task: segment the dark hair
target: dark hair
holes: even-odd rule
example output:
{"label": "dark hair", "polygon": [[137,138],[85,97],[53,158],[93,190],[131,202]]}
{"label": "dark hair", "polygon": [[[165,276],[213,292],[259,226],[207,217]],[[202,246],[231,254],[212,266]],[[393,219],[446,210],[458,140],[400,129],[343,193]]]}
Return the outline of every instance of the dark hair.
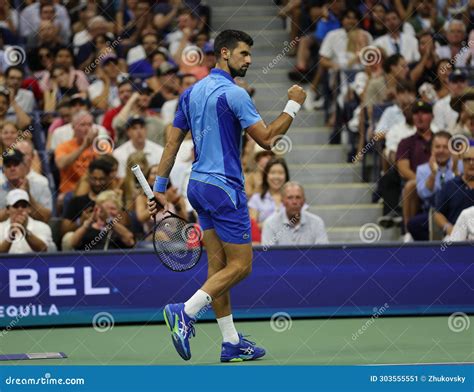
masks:
{"label": "dark hair", "polygon": [[415,93],[415,87],[411,80],[402,80],[398,82],[397,83],[396,88],[396,92],[397,94],[407,92]]}
{"label": "dark hair", "polygon": [[433,32],[429,30],[424,30],[420,32],[416,37],[418,40],[419,41],[422,37],[427,36],[428,36],[433,39]]}
{"label": "dark hair", "polygon": [[[440,59],[436,62],[435,67],[436,74],[437,76],[439,69],[440,71],[441,66],[443,63],[447,63],[444,72],[446,72],[446,70],[450,68],[452,69],[453,68],[451,63],[450,60],[451,59],[445,58],[441,59]],[[440,90],[442,86],[440,79],[441,78],[436,77],[433,84],[436,91]]]}
{"label": "dark hair", "polygon": [[285,183],[289,181],[290,179],[289,170],[285,160],[283,158],[277,157],[272,157],[267,163],[263,172],[263,176],[261,198],[263,199],[265,195],[268,191],[269,189],[268,178],[268,174],[272,166],[279,164],[283,166],[285,173]]}
{"label": "dark hair", "polygon": [[110,166],[112,170],[114,166],[118,166],[119,164],[118,160],[112,155],[110,154],[105,154],[96,159],[105,162],[110,165]]}
{"label": "dark hair", "polygon": [[72,57],[74,60],[74,53],[72,48],[67,46],[61,45],[55,50],[54,55],[56,57],[60,51],[68,51],[69,53]]}
{"label": "dark hair", "polygon": [[432,141],[431,146],[432,147],[434,139],[437,138],[444,138],[448,140],[449,140],[452,138],[452,134],[446,131],[442,130],[434,134],[433,137]]}
{"label": "dark hair", "polygon": [[382,66],[384,72],[388,74],[389,72],[390,74],[391,70],[392,66],[396,66],[398,63],[403,57],[401,54],[394,54],[385,59]]}
{"label": "dark hair", "polygon": [[388,9],[386,13],[386,15],[391,14],[389,13],[393,13],[397,15],[400,20],[401,18],[401,17],[397,10],[393,8],[389,9]]}
{"label": "dark hair", "polygon": [[254,45],[253,44],[253,39],[246,33],[242,31],[236,30],[224,30],[217,36],[214,42],[214,53],[217,59],[221,58],[221,53],[222,48],[226,48],[231,51],[238,46],[239,42],[243,42],[250,46]]}
{"label": "dark hair", "polygon": [[104,172],[107,176],[111,173],[113,167],[111,163],[106,161],[106,160],[99,158],[95,158],[90,164],[88,169],[89,173],[91,173],[95,170],[99,170]]}
{"label": "dark hair", "polygon": [[8,77],[11,71],[13,70],[17,70],[22,73],[22,78],[25,74],[25,73],[24,69],[21,66],[17,65],[13,65],[9,67],[8,67],[5,72],[5,77]]}
{"label": "dark hair", "polygon": [[162,55],[164,58],[166,62],[168,59],[166,54],[163,50],[155,49],[147,56],[147,59],[151,62],[156,55]]}
{"label": "dark hair", "polygon": [[348,16],[349,12],[350,13],[354,14],[356,19],[359,20],[363,19],[362,18],[360,11],[354,8],[348,8],[343,11],[343,12],[340,19],[341,21]]}

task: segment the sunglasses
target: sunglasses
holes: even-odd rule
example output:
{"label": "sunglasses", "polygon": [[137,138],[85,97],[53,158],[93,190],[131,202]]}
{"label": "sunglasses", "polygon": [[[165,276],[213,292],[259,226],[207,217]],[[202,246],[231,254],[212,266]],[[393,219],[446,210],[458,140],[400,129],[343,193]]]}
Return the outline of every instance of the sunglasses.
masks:
{"label": "sunglasses", "polygon": [[474,164],[474,158],[463,158],[463,162],[465,163]]}

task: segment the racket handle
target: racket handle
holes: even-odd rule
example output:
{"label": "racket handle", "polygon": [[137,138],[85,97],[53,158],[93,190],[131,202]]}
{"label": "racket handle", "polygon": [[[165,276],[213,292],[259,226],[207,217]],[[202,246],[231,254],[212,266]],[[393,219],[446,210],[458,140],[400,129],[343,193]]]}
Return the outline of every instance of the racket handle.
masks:
{"label": "racket handle", "polygon": [[164,207],[155,197],[151,188],[146,180],[145,176],[143,174],[139,165],[135,165],[130,168],[137,179],[145,194],[149,200],[152,200],[156,202],[159,207],[163,208],[165,208]]}
{"label": "racket handle", "polygon": [[147,182],[145,177],[143,174],[139,165],[133,165],[131,169],[133,173],[137,179],[144,192],[148,199],[153,199],[154,195],[151,188]]}

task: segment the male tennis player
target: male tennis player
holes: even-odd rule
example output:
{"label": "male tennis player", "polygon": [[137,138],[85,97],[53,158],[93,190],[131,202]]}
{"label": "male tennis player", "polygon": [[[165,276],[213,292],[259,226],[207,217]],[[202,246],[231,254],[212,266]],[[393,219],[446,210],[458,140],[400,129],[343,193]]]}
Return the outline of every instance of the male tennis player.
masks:
{"label": "male tennis player", "polygon": [[[155,198],[162,204],[166,204],[165,192],[169,175],[179,148],[187,132],[191,131],[194,144],[195,156],[187,192],[190,203],[197,212],[208,256],[208,280],[186,303],[169,304],[164,307],[164,318],[172,334],[172,340],[177,351],[185,361],[191,358],[189,338],[195,335],[194,325],[203,309],[212,304],[223,339],[221,355],[221,362],[252,360],[265,356],[265,350],[236,332],[231,312],[230,289],[251,273],[252,260],[251,229],[241,163],[241,136],[243,128],[263,148],[270,149],[278,136],[286,133],[307,95],[301,87],[294,85],[288,91],[288,102],[282,113],[270,124],[266,125],[258,113],[248,93],[234,83],[234,76],[244,77],[251,62],[251,48],[254,40],[243,31],[225,30],[216,37],[214,47],[217,63],[208,76],[186,90],[181,96],[171,132],[160,163],[154,189]],[[159,210],[154,200],[148,203],[150,214],[155,215]]]}

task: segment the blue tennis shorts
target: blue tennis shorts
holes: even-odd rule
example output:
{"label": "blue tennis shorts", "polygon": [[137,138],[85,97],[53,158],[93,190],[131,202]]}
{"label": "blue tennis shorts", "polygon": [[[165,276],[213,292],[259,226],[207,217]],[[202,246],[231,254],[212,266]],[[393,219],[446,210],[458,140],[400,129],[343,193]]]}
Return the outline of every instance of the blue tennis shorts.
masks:
{"label": "blue tennis shorts", "polygon": [[232,189],[225,189],[219,186],[196,180],[190,179],[187,191],[188,200],[193,207],[198,213],[199,221],[202,230],[215,229],[218,236],[224,242],[236,244],[243,244],[251,242],[251,227],[247,204],[246,192]]}

